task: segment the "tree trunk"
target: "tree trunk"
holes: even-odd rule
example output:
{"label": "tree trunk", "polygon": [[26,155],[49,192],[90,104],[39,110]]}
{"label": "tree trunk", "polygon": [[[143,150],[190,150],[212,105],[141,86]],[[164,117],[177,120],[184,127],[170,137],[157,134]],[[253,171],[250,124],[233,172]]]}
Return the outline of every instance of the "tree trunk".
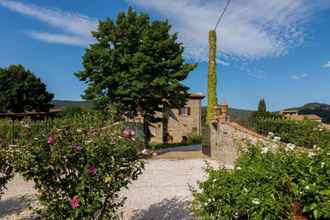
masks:
{"label": "tree trunk", "polygon": [[144,142],[145,148],[148,148],[150,139],[150,136],[149,123],[145,116],[143,117],[143,121],[144,137]]}

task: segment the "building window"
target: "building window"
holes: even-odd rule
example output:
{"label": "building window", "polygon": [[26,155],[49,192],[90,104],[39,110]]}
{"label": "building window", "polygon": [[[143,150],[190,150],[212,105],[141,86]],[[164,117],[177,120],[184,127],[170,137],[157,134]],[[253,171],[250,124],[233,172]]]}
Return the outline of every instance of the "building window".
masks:
{"label": "building window", "polygon": [[191,112],[191,111],[190,107],[184,107],[179,110],[179,115],[182,116],[186,116],[184,117],[189,116],[190,116]]}

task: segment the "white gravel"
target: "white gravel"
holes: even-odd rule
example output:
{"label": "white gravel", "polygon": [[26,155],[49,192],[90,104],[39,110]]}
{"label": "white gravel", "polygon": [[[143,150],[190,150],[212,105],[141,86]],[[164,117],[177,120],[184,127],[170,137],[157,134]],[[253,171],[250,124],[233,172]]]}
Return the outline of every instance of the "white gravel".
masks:
{"label": "white gravel", "polygon": [[[189,209],[189,202],[192,198],[191,192],[188,185],[195,187],[198,181],[205,178],[205,174],[203,168],[205,164],[205,159],[199,159],[171,160],[160,159],[158,160],[150,160],[146,161],[146,169],[139,179],[129,186],[129,190],[124,190],[122,194],[128,198],[123,209],[120,210],[120,215],[123,220],[160,220],[164,219],[169,220],[180,220],[193,219]],[[6,220],[25,219],[29,212],[24,210],[20,217],[14,214],[21,211],[26,204],[22,198],[24,195],[30,197],[35,193],[33,189],[33,184],[25,182],[20,177],[16,177],[9,185],[7,191],[0,202],[0,219]],[[207,161],[213,166],[217,166],[217,163],[213,161]]]}

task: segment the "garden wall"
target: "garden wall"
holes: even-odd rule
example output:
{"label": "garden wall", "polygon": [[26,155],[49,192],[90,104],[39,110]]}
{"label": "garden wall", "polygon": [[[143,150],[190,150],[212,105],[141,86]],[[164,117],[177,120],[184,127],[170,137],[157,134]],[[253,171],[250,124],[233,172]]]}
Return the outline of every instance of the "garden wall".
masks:
{"label": "garden wall", "polygon": [[227,121],[217,121],[209,124],[209,146],[204,147],[204,152],[214,159],[218,160],[224,165],[229,166],[233,166],[235,161],[238,157],[239,147],[248,142],[255,144],[259,142],[266,143],[271,142],[264,137],[248,129],[241,126],[236,123]]}

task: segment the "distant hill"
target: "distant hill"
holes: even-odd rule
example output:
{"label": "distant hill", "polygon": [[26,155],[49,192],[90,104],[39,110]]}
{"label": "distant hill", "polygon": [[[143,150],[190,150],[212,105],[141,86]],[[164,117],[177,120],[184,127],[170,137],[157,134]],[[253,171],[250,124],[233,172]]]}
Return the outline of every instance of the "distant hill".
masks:
{"label": "distant hill", "polygon": [[248,126],[248,120],[251,115],[254,111],[241,109],[229,108],[229,113],[231,120],[232,120],[244,126]]}
{"label": "distant hill", "polygon": [[92,107],[92,103],[89,101],[77,101],[61,100],[53,100],[51,103],[53,104],[55,108],[60,108],[60,109],[68,107],[77,107],[86,108],[90,108]]}
{"label": "distant hill", "polygon": [[298,114],[313,114],[317,115],[321,117],[323,122],[326,123],[330,124],[330,105],[326,104],[318,103],[308,103],[303,106],[294,108],[287,109],[290,110],[296,110],[300,113]]}
{"label": "distant hill", "polygon": [[[229,113],[231,120],[236,122],[242,125],[248,125],[248,120],[251,115],[254,112],[250,110],[237,109],[235,108],[229,108]],[[206,121],[207,107],[202,107],[202,119],[204,123]]]}

